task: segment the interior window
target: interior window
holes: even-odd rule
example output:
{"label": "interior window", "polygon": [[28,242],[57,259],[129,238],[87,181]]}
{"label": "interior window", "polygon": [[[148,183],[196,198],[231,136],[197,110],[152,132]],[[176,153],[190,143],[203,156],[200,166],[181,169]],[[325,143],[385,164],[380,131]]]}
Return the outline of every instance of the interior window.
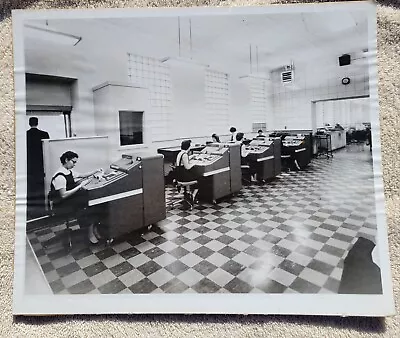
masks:
{"label": "interior window", "polygon": [[120,145],[123,146],[141,144],[143,144],[143,112],[121,111],[119,113],[120,141]]}

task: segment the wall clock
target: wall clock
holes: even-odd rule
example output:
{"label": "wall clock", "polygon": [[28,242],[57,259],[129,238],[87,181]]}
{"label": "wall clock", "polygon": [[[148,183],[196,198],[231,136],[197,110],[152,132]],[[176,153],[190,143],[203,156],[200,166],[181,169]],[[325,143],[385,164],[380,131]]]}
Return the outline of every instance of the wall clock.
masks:
{"label": "wall clock", "polygon": [[350,78],[346,77],[342,79],[342,83],[343,85],[347,85],[350,84]]}

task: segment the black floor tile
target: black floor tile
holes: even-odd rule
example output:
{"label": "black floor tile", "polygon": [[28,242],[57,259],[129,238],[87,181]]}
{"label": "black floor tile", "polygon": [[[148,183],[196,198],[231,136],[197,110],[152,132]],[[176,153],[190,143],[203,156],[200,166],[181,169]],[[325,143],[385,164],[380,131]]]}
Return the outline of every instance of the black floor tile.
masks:
{"label": "black floor tile", "polygon": [[148,276],[156,272],[162,268],[160,265],[153,261],[149,261],[149,262],[143,264],[137,268],[144,276]]}
{"label": "black floor tile", "polygon": [[350,243],[354,238],[350,236],[335,232],[337,233],[333,234],[332,238],[348,243]]}
{"label": "black floor tile", "polygon": [[210,242],[211,240],[212,242],[212,239],[204,235],[202,235],[198,237],[194,240],[198,243],[202,245],[204,245]]}
{"label": "black floor tile", "polygon": [[342,257],[345,252],[344,250],[336,247],[331,246],[331,245],[326,244],[322,247],[321,251],[323,251],[330,254],[338,257]]}
{"label": "black floor tile", "polygon": [[223,287],[231,293],[249,293],[253,288],[253,286],[251,286],[247,283],[236,277],[233,279]]}
{"label": "black floor tile", "polygon": [[161,244],[162,244],[168,241],[167,239],[166,239],[162,236],[158,236],[148,241],[157,246],[159,246]]}
{"label": "black floor tile", "polygon": [[214,253],[214,251],[204,246],[203,246],[193,251],[193,253],[200,257],[204,259],[206,259]]}
{"label": "black floor tile", "polygon": [[[181,235],[186,233],[190,231],[191,229],[187,227],[183,226],[180,227],[174,230],[177,233],[181,234]],[[188,220],[186,224],[190,222]]]}
{"label": "black floor tile", "polygon": [[290,288],[300,293],[317,293],[320,289],[320,287],[309,282],[299,277],[295,279],[295,280],[290,286]]}
{"label": "black floor tile", "polygon": [[325,236],[314,233],[313,233],[311,234],[310,234],[309,238],[315,241],[317,241],[321,243],[325,243],[331,238],[326,236]]}
{"label": "black floor tile", "polygon": [[250,244],[253,244],[259,239],[255,237],[247,234],[246,234],[239,238],[240,241]]}
{"label": "black floor tile", "polygon": [[165,252],[161,249],[157,247],[154,247],[154,248],[147,250],[144,254],[151,259],[157,258],[158,257],[164,254]]}
{"label": "black floor tile", "polygon": [[247,222],[247,220],[243,218],[239,217],[237,217],[231,220],[231,221],[238,224],[243,224]]}
{"label": "black floor tile", "polygon": [[116,255],[116,252],[110,247],[107,248],[95,254],[100,260],[104,260],[105,259],[113,256]]}
{"label": "black floor tile", "polygon": [[189,267],[185,264],[179,261],[176,261],[172,263],[165,267],[165,269],[175,276],[177,276],[189,269]]}
{"label": "black floor tile", "polygon": [[195,270],[204,276],[208,276],[211,273],[217,269],[217,268],[218,267],[213,264],[204,260],[193,266],[194,271]]}
{"label": "black floor tile", "polygon": [[330,277],[329,277],[325,284],[324,283],[324,288],[335,293],[337,293],[339,289],[340,283],[341,282],[337,280]]}
{"label": "black floor tile", "polygon": [[109,269],[113,272],[113,274],[117,277],[121,276],[126,273],[133,270],[134,268],[129,262],[125,261]]}
{"label": "black floor tile", "polygon": [[62,278],[77,271],[81,270],[80,266],[75,262],[74,262],[64,266],[63,266],[57,269],[57,272],[60,277],[61,278]]}
{"label": "black floor tile", "polygon": [[[244,250],[244,252],[248,254],[253,257],[258,258],[262,256],[262,255],[266,252],[252,245],[249,246],[249,247]],[[232,258],[231,256],[230,258]]]}
{"label": "black floor tile", "polygon": [[[203,225],[201,225],[194,229],[197,232],[201,234],[205,234],[211,230],[207,227]],[[208,223],[208,221],[206,222],[201,222],[204,224]]]}
{"label": "black floor tile", "polygon": [[313,258],[318,252],[318,250],[309,247],[303,246],[305,245],[300,245],[294,250],[297,252],[306,256]]}
{"label": "black floor tile", "polygon": [[[267,242],[272,244],[276,244],[281,241],[281,238],[270,234],[266,234],[268,235],[265,235],[262,239]],[[292,235],[288,235],[286,238],[287,240],[289,236],[291,236]],[[294,241],[297,242],[297,240]]]}
{"label": "black floor tile", "polygon": [[176,278],[174,278],[159,288],[162,289],[164,292],[169,293],[181,293],[189,288],[187,285],[178,279]]}
{"label": "black floor tile", "polygon": [[51,262],[41,265],[42,269],[45,274],[48,272],[53,271],[55,269],[52,263]]}
{"label": "black floor tile", "polygon": [[330,224],[324,223],[322,223],[319,227],[319,228],[331,231],[335,231],[339,228],[338,227]]}
{"label": "black floor tile", "polygon": [[207,278],[205,278],[201,280],[193,286],[192,285],[192,289],[199,293],[214,293],[218,291],[221,287],[209,279]]}
{"label": "black floor tile", "polygon": [[292,261],[285,259],[283,262],[278,265],[279,268],[288,272],[292,274],[297,276],[303,271],[305,267]]}
{"label": "black floor tile", "polygon": [[179,259],[183,257],[189,253],[190,252],[182,247],[178,247],[168,252],[171,255],[177,259]]}
{"label": "black floor tile", "polygon": [[285,258],[291,254],[291,250],[284,248],[278,245],[275,245],[271,250],[271,252],[278,256]]}
{"label": "black floor tile", "polygon": [[120,253],[120,254],[123,258],[127,260],[141,253],[141,252],[134,247],[132,247],[130,248],[125,250]]}
{"label": "black floor tile", "polygon": [[229,245],[231,243],[235,241],[235,239],[231,237],[226,235],[223,235],[219,237],[216,239],[220,242],[226,244],[224,245]]}
{"label": "black floor tile", "polygon": [[221,268],[222,269],[227,272],[233,276],[237,276],[240,272],[244,270],[245,268],[244,266],[232,260],[229,260],[229,261],[222,265]]}
{"label": "black floor tile", "polygon": [[129,287],[129,291],[130,289],[132,293],[137,294],[146,294],[151,293],[158,288],[158,287],[147,278],[145,278]]}
{"label": "black floor tile", "polygon": [[68,288],[68,291],[72,294],[86,294],[96,289],[96,288],[93,284],[89,279],[85,279],[87,280],[82,281],[77,284],[73,285],[72,287]]}
{"label": "black floor tile", "polygon": [[83,269],[83,270],[89,278],[104,271],[108,269],[107,268],[104,264],[103,262],[98,262]]}
{"label": "black floor tile", "polygon": [[111,281],[104,285],[99,287],[98,290],[103,294],[116,294],[120,292],[126,288],[126,286],[118,279],[113,279],[115,280]]}
{"label": "black floor tile", "polygon": [[240,253],[241,252],[231,247],[227,246],[218,251],[220,254],[231,259]]}
{"label": "black floor tile", "polygon": [[288,287],[275,281],[271,279],[265,279],[267,280],[260,282],[262,283],[257,283],[257,288],[264,292],[268,294],[271,293],[283,293],[287,288]]}
{"label": "black floor tile", "polygon": [[52,288],[53,293],[57,294],[65,289],[65,287],[62,281],[60,280],[55,280],[57,281],[51,282],[49,283],[51,290]]}
{"label": "black floor tile", "polygon": [[334,269],[335,267],[333,266],[318,260],[314,259],[309,263],[308,268],[309,268],[324,274],[326,275],[330,275]]}

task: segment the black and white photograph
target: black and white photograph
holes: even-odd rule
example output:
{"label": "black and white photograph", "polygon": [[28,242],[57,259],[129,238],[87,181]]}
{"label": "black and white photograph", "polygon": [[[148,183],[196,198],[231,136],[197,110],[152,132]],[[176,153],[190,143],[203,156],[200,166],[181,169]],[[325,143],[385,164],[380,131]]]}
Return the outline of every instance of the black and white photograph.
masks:
{"label": "black and white photograph", "polygon": [[147,313],[238,313],[384,316],[394,313],[389,259],[381,166],[376,60],[376,13],[372,2],[257,7],[106,10],[18,11],[13,12],[15,62],[17,183],[14,314]]}

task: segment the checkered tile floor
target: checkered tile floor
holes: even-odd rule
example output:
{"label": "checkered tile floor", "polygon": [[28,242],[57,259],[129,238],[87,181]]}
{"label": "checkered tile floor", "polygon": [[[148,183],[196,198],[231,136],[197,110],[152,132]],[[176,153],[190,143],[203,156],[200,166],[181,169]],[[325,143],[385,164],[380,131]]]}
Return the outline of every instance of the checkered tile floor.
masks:
{"label": "checkered tile floor", "polygon": [[[167,218],[149,231],[131,236],[108,247],[79,244],[69,256],[61,250],[44,250],[41,243],[51,237],[61,226],[28,234],[29,239],[53,292],[57,294],[130,293],[336,293],[340,283],[344,258],[359,236],[374,240],[376,228],[373,181],[372,160],[370,152],[351,147],[349,149],[336,152],[333,159],[314,159],[307,170],[282,175],[271,183],[244,187],[239,195],[215,205],[198,205],[191,211],[175,209],[168,211]],[[166,188],[167,200],[176,193],[170,188]]]}

